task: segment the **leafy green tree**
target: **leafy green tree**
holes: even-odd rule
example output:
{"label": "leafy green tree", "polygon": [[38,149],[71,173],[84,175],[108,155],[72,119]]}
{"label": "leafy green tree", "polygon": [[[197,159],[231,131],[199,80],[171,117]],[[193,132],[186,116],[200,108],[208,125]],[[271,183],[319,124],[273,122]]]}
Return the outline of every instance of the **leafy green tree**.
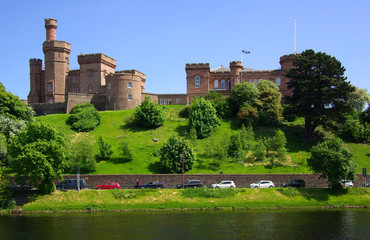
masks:
{"label": "leafy green tree", "polygon": [[0,174],[0,209],[4,209],[11,208],[15,205],[15,201],[13,199],[12,193],[10,189],[6,187],[10,184],[8,180],[4,175]]}
{"label": "leafy green tree", "polygon": [[210,136],[213,131],[215,130],[218,125],[218,119],[215,108],[212,105],[208,100],[204,100],[203,98],[197,98],[192,102],[189,117],[189,128],[190,128],[194,127],[197,133],[197,137],[200,138],[204,138]]}
{"label": "leafy green tree", "polygon": [[282,119],[283,108],[281,102],[281,94],[276,84],[270,81],[266,80],[261,80],[257,85],[259,92],[257,99],[255,100],[255,104],[257,107],[259,114],[259,122],[263,125],[267,126],[276,125],[280,123]]}
{"label": "leafy green tree", "polygon": [[361,113],[359,117],[359,118],[362,123],[366,123],[370,124],[370,105],[369,105],[366,110]]}
{"label": "leafy green tree", "polygon": [[8,140],[23,130],[26,126],[26,122],[23,120],[16,119],[9,117],[5,115],[0,115],[0,133],[4,134]]}
{"label": "leafy green tree", "polygon": [[336,58],[321,52],[316,53],[312,50],[307,50],[299,54],[293,64],[294,67],[289,70],[286,76],[290,78],[287,88],[292,89],[292,95],[286,97],[286,102],[294,107],[294,113],[298,116],[305,118],[305,134],[306,138],[312,140],[313,134],[317,126],[322,125],[327,125],[330,121],[340,119],[343,114],[351,110],[351,105],[348,100],[350,95],[354,90],[344,75],[345,69]]}
{"label": "leafy green tree", "polygon": [[253,107],[246,102],[246,103],[243,104],[239,111],[237,115],[237,124],[240,125],[245,125],[249,127],[253,126],[255,122],[257,122],[259,118],[259,114],[258,113],[257,108]]}
{"label": "leafy green tree", "polygon": [[210,91],[204,98],[204,99],[209,100],[212,104],[212,105],[216,110],[217,113],[219,117],[224,118],[230,115],[230,108],[226,97],[221,93],[219,93],[215,91]]}
{"label": "leafy green tree", "polygon": [[40,192],[49,193],[55,190],[55,186],[53,180],[57,178],[61,179],[61,175],[68,158],[68,151],[66,147],[66,141],[62,133],[61,133],[45,123],[41,122],[33,122],[28,124],[26,128],[12,139],[8,149],[8,153],[11,158],[10,165],[12,169],[18,176],[22,176],[30,180],[31,185],[38,186]]}
{"label": "leafy green tree", "polygon": [[349,97],[348,101],[352,104],[357,111],[362,112],[366,106],[366,105],[370,103],[370,94],[367,93],[367,89],[357,88],[359,87],[354,87],[354,91],[349,95]]}
{"label": "leafy green tree", "polygon": [[100,136],[98,141],[99,147],[99,152],[98,159],[103,160],[110,160],[112,156],[113,152],[111,149],[111,145],[102,138],[102,136]]}
{"label": "leafy green tree", "polygon": [[164,116],[163,114],[158,108],[156,103],[152,102],[148,96],[145,96],[145,100],[142,102],[140,106],[135,109],[134,118],[134,123],[139,126],[146,128],[155,128],[163,125],[164,120]]}
{"label": "leafy green tree", "polygon": [[19,97],[14,95],[9,92],[7,92],[3,84],[0,81],[0,115],[4,115],[11,118],[22,119],[20,120],[31,121],[32,119],[35,114],[31,107],[27,106],[24,102],[19,99]]}
{"label": "leafy green tree", "polygon": [[368,136],[367,129],[367,123],[363,124],[358,120],[351,120],[351,119],[346,121],[339,131],[339,136],[344,140],[350,142],[358,142],[356,143],[363,142],[368,142],[370,136]]}
{"label": "leafy green tree", "polygon": [[320,174],[320,178],[327,179],[330,184],[333,188],[338,188],[341,186],[339,182],[343,179],[351,180],[355,180],[356,163],[352,159],[353,155],[347,148],[343,146],[343,142],[338,138],[333,138],[320,143],[312,147],[311,152],[311,157],[307,161],[308,166],[312,169],[315,174]]}
{"label": "leafy green tree", "polygon": [[80,166],[81,173],[90,173],[96,171],[96,162],[94,154],[94,147],[95,141],[90,137],[88,133],[77,133],[74,137],[69,144],[70,157],[67,166],[68,171],[73,173],[77,171],[77,166]]}
{"label": "leafy green tree", "polygon": [[182,173],[182,162],[184,162],[184,172],[191,170],[195,159],[195,153],[183,138],[179,138],[172,136],[160,149],[160,166],[161,172],[166,173]]}
{"label": "leafy green tree", "polygon": [[7,151],[7,142],[6,138],[4,134],[0,133],[0,175],[2,175],[3,170],[3,166],[6,165]]}
{"label": "leafy green tree", "polygon": [[133,156],[132,151],[129,147],[127,142],[122,142],[120,148],[119,148],[121,152],[121,160],[124,162],[129,162],[133,160],[134,159]]}
{"label": "leafy green tree", "polygon": [[259,91],[256,85],[252,83],[246,82],[242,82],[244,83],[236,84],[233,89],[232,87],[231,95],[228,100],[229,100],[230,108],[232,114],[237,114],[242,106],[246,103],[250,105],[250,106],[254,106],[256,100],[259,94]]}
{"label": "leafy green tree", "polygon": [[96,128],[101,122],[101,117],[99,112],[95,109],[94,105],[93,105],[89,103],[85,103],[83,104],[79,104],[73,107],[67,120],[67,123],[71,125],[73,129],[77,130],[79,132],[87,132]]}

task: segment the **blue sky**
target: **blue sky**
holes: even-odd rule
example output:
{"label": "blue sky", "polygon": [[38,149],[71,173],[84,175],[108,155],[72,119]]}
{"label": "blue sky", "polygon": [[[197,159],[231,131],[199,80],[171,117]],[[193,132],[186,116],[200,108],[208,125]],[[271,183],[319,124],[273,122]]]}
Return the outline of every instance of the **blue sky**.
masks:
{"label": "blue sky", "polygon": [[297,53],[309,49],[324,52],[337,58],[346,69],[345,74],[353,86],[369,89],[370,49],[370,1],[366,0],[349,1],[345,0],[327,1],[317,0],[303,1],[299,0],[263,1],[222,1],[218,0],[208,1],[193,0],[181,1],[155,1],[151,0],[131,1],[69,1],[3,1],[0,10],[0,22],[2,57],[0,58],[1,82],[5,85],[6,89],[22,99],[26,99],[29,92],[29,58],[43,58],[42,44],[46,37],[44,25],[44,18],[54,18],[58,20],[57,39],[71,43],[70,69],[78,69],[77,54],[103,53],[117,60],[116,70],[137,69],[147,75],[146,92],[155,93],[186,93],[186,82],[185,63],[209,63],[212,69],[221,65],[228,66],[229,62],[241,59],[241,49],[249,50],[252,54],[243,56],[243,66],[260,70],[280,68],[279,61],[280,56],[294,52],[294,18],[297,18]]}

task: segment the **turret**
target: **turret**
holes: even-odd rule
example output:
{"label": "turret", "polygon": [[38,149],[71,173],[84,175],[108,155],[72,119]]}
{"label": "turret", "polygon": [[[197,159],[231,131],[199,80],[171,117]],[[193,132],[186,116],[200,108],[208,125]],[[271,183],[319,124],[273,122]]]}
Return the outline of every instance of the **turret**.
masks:
{"label": "turret", "polygon": [[296,55],[294,54],[288,54],[290,55],[285,55],[281,57],[280,56],[280,60],[281,70],[288,70],[293,67],[293,61],[296,60]]}
{"label": "turret", "polygon": [[46,41],[56,40],[56,33],[57,25],[57,21],[56,19],[48,18],[46,19],[45,19],[46,37]]}
{"label": "turret", "polygon": [[41,93],[42,89],[42,60],[40,59],[31,59],[29,60],[30,72],[30,91],[28,97],[28,103],[39,103],[42,101],[42,97]]}
{"label": "turret", "polygon": [[244,68],[241,61],[233,61],[231,62],[230,63],[230,69],[231,73],[230,78],[231,76],[231,89],[236,83],[240,83],[240,74],[243,68]]}

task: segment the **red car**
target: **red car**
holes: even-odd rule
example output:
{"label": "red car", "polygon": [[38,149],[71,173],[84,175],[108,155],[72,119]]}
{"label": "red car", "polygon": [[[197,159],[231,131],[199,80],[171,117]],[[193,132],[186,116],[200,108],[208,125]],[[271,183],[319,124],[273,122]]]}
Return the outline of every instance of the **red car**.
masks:
{"label": "red car", "polygon": [[96,189],[99,190],[105,190],[116,189],[120,189],[120,184],[117,182],[106,182],[106,183],[99,185],[96,186]]}

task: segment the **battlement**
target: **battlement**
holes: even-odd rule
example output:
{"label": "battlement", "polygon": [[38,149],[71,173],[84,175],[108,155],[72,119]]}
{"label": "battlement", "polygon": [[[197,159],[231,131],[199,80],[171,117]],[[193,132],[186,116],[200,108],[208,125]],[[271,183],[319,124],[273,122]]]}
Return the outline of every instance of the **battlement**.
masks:
{"label": "battlement", "polygon": [[41,59],[33,58],[29,60],[29,64],[32,65],[41,65],[42,67],[42,60]]}
{"label": "battlement", "polygon": [[69,52],[71,48],[71,44],[67,42],[63,41],[53,40],[49,40],[51,41],[45,41],[43,44],[43,51],[45,52],[47,50],[51,49],[56,50],[58,49],[69,50]]}
{"label": "battlement", "polygon": [[45,21],[45,26],[57,26],[57,20],[52,18],[46,18]]}
{"label": "battlement", "polygon": [[98,63],[102,63],[111,67],[114,68],[116,67],[116,60],[104,54],[100,53],[96,53],[92,54],[88,54],[78,55],[78,62],[80,65],[85,64]]}
{"label": "battlement", "polygon": [[242,62],[240,61],[234,61],[230,62],[230,68],[233,67],[239,67],[243,68]]}
{"label": "battlement", "polygon": [[205,69],[203,68],[209,69],[210,67],[209,63],[187,63],[186,65],[186,69]]}

